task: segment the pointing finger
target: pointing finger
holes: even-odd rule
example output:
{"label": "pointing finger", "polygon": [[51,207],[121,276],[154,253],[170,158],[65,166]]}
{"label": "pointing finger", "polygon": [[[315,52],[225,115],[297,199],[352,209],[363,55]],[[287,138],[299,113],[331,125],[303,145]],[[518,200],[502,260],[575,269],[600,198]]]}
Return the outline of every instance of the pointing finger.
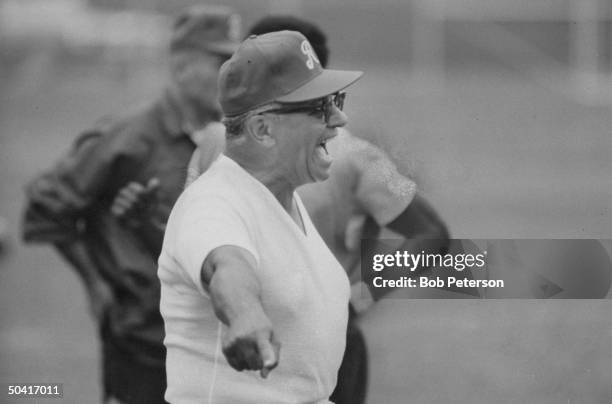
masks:
{"label": "pointing finger", "polygon": [[275,341],[273,335],[270,335],[270,338],[262,338],[258,339],[258,347],[263,364],[263,368],[262,368],[260,373],[262,378],[266,378],[272,369],[274,369],[278,364],[278,358],[279,344],[275,347]]}

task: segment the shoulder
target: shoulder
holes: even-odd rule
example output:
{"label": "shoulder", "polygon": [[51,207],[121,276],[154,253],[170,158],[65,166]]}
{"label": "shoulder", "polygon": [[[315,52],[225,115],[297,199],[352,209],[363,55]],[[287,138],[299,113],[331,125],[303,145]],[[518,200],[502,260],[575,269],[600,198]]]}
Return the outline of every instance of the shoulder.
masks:
{"label": "shoulder", "polygon": [[151,104],[126,111],[118,114],[108,115],[98,120],[95,125],[77,138],[75,145],[77,148],[87,144],[98,143],[110,152],[118,154],[140,154],[147,153],[152,142],[151,135],[154,118],[154,104]]}
{"label": "shoulder", "polygon": [[337,138],[334,141],[333,150],[341,160],[357,165],[371,161],[386,159],[390,161],[388,156],[383,150],[367,140],[354,135],[344,128],[339,130]]}
{"label": "shoulder", "polygon": [[100,119],[96,126],[103,132],[109,136],[120,136],[126,138],[135,138],[145,136],[152,128],[156,119],[157,102],[153,102],[145,105],[140,105],[114,115]]}
{"label": "shoulder", "polygon": [[232,167],[232,161],[224,155],[220,155],[218,159],[183,192],[186,198],[195,200],[204,198],[223,199],[230,201],[239,198],[241,191],[244,179],[241,172]]}
{"label": "shoulder", "polygon": [[252,204],[242,192],[241,187],[230,181],[225,170],[221,169],[206,172],[198,178],[182,192],[175,203],[170,216],[168,229],[172,234],[185,233],[184,229],[199,228],[199,232],[207,232],[213,228],[218,233],[233,233],[247,227],[254,215]]}
{"label": "shoulder", "polygon": [[354,175],[359,176],[367,172],[377,172],[382,174],[397,170],[395,165],[385,151],[367,140],[358,137],[343,129],[339,132],[338,141],[336,145],[339,166],[344,167],[345,170],[350,170]]}
{"label": "shoulder", "polygon": [[413,180],[399,172],[396,165],[385,151],[368,141],[349,134],[343,138],[347,149],[350,150],[348,158],[354,175],[357,179],[356,197],[364,207],[366,211],[375,217],[379,223],[384,223],[388,218],[398,214],[410,203],[416,192],[416,185]]}
{"label": "shoulder", "polygon": [[362,164],[367,164],[375,162],[385,162],[392,164],[390,157],[379,147],[364,139],[351,135],[351,144],[355,161]]}
{"label": "shoulder", "polygon": [[191,228],[197,222],[205,230],[211,224],[217,223],[220,221],[227,221],[232,217],[241,216],[240,199],[227,186],[223,186],[223,181],[220,181],[213,177],[204,178],[200,177],[181,193],[174,205],[168,223],[168,229],[175,229],[170,232],[182,231],[179,229]]}

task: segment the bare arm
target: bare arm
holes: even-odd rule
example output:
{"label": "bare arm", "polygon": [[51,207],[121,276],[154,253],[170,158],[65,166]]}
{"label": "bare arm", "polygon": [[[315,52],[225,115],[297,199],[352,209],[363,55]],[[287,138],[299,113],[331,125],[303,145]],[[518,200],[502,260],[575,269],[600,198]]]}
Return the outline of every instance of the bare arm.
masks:
{"label": "bare arm", "polygon": [[[397,247],[401,250],[416,254],[422,251],[433,253],[445,253],[448,248],[449,238],[447,228],[433,207],[419,194],[413,181],[400,173],[395,165],[387,155],[380,149],[371,144],[360,139],[354,138],[350,141],[355,144],[356,153],[351,154],[355,170],[358,174],[355,196],[367,218],[361,233],[361,237],[373,240],[378,238],[381,229],[386,228],[397,233],[403,237],[402,245]],[[372,296],[377,299],[387,292],[386,288],[371,288]],[[374,247],[374,251],[385,251],[391,247],[382,242],[377,242]],[[367,285],[371,285],[371,279],[364,279]],[[367,272],[364,276],[374,275]]]}
{"label": "bare arm", "polygon": [[202,265],[201,278],[204,287],[210,294],[216,316],[229,328],[223,343],[223,352],[230,365],[237,370],[260,370],[261,376],[265,378],[268,374],[278,363],[280,344],[275,338],[272,323],[263,309],[261,297],[261,287],[259,281],[255,275],[256,264],[255,259],[249,252],[239,247],[231,246],[223,246],[215,249],[209,254]]}

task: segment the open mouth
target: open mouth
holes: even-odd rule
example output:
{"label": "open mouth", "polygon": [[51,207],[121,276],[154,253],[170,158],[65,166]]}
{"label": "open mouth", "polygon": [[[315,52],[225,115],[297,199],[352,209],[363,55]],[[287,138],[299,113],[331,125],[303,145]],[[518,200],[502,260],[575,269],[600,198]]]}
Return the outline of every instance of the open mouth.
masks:
{"label": "open mouth", "polygon": [[329,155],[329,152],[327,146],[327,142],[335,137],[336,137],[337,133],[333,132],[331,132],[322,137],[322,138],[318,144],[318,146],[322,148],[324,150],[325,154]]}
{"label": "open mouth", "polygon": [[329,154],[327,147],[327,143],[328,139],[323,139],[319,144],[319,146],[323,148],[326,154]]}
{"label": "open mouth", "polygon": [[333,150],[328,148],[328,141],[335,137],[335,133],[327,133],[319,138],[315,146],[312,156],[312,161],[310,169],[312,180],[317,181],[321,181],[327,179],[329,175],[329,169],[332,163],[333,157],[332,158]]}

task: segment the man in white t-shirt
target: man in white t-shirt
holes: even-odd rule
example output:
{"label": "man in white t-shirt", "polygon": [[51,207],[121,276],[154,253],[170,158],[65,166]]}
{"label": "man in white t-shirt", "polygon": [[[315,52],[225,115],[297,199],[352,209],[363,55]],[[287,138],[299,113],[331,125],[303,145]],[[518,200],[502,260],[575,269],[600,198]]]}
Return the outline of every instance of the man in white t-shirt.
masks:
{"label": "man in white t-shirt", "polygon": [[[369,303],[357,282],[361,280],[359,268],[360,248],[360,239],[368,234],[373,238],[380,227],[386,227],[407,238],[406,249],[413,251],[432,248],[431,243],[445,242],[448,236],[444,224],[422,196],[416,195],[416,187],[413,181],[399,173],[395,165],[381,149],[341,128],[336,138],[325,146],[334,159],[328,180],[301,186],[298,190],[312,221],[323,239],[347,272],[353,285],[353,303],[362,311]],[[332,401],[339,403],[357,404],[365,402],[367,379],[367,359],[365,343],[362,333],[349,316],[349,329],[347,333],[347,346]],[[291,16],[275,15],[263,18],[253,25],[248,34],[261,34],[283,30],[294,30],[303,33],[311,44],[322,66],[326,67],[329,56],[326,35],[314,23]],[[187,186],[204,172],[225,148],[225,127],[216,121],[197,134],[201,138],[189,164]],[[119,194],[115,204],[120,214],[128,218],[134,215],[147,197],[155,197],[154,190],[150,193],[144,185],[133,184],[135,189],[127,189]],[[165,226],[156,227],[146,222],[151,234],[161,239]]]}
{"label": "man in white t-shirt", "polygon": [[[162,286],[161,309],[166,329],[168,387],[165,398],[172,403],[326,403],[334,387],[345,344],[349,283],[344,271],[315,229],[295,189],[302,184],[328,179],[332,159],[327,150],[327,143],[348,120],[341,110],[345,94],[340,92],[359,78],[362,72],[323,69],[310,44],[303,35],[292,31],[282,31],[248,38],[221,68],[219,82],[220,100],[227,128],[227,151],[179,197],[168,220],[158,271]],[[238,370],[260,370],[259,374]]]}

